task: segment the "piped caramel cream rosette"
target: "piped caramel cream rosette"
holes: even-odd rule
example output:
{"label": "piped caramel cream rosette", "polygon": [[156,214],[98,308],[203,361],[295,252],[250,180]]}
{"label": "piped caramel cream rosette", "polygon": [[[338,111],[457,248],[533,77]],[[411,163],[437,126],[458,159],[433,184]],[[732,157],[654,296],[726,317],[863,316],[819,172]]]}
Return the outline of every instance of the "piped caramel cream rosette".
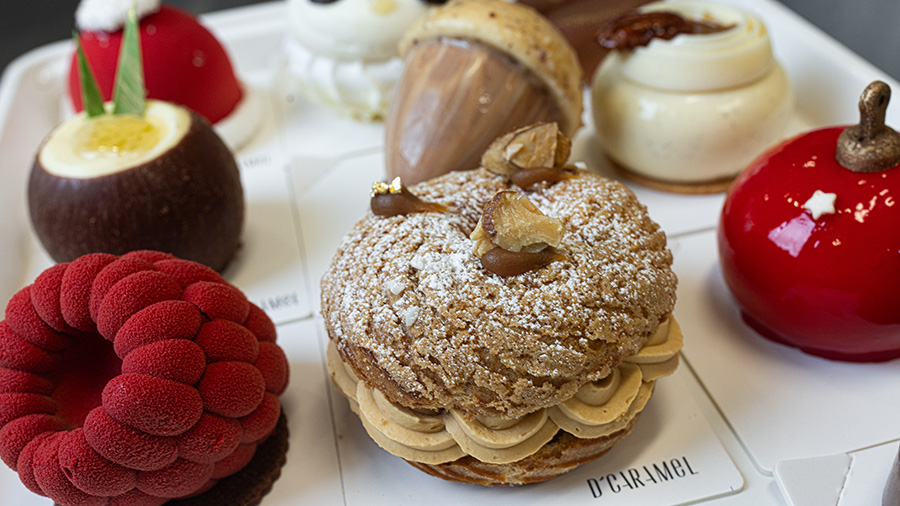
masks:
{"label": "piped caramel cream rosette", "polygon": [[[343,242],[322,282],[322,312],[330,340],[327,348],[328,366],[337,389],[346,397],[371,438],[384,449],[427,472],[446,479],[491,485],[528,483],[553,478],[605,453],[631,430],[652,394],[654,382],[676,370],[683,337],[673,315],[676,281],[665,236],[630,190],[618,183],[567,165],[567,138],[560,142],[555,124],[527,126],[499,139],[485,155],[486,168],[449,174],[408,188],[397,182],[373,186],[373,209],[395,208],[408,211],[372,213],[357,224]],[[521,170],[529,174],[526,187],[515,184]]]}
{"label": "piped caramel cream rosette", "polygon": [[550,22],[531,8],[501,0],[453,0],[445,5],[431,10],[407,31],[400,43],[400,51],[407,64],[390,105],[386,122],[386,167],[390,177],[400,176],[407,184],[413,184],[455,170],[476,169],[480,157],[495,138],[515,128],[541,121],[557,121],[566,135],[571,136],[581,124],[582,104],[582,72],[574,49]]}

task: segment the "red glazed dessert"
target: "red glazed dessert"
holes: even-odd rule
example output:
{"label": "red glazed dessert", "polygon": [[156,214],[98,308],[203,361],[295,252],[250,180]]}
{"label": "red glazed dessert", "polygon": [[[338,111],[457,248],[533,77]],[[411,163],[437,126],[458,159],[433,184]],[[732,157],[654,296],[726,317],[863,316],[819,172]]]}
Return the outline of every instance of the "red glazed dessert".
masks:
{"label": "red glazed dessert", "polygon": [[[158,1],[142,1],[144,14],[140,19],[140,33],[147,98],[176,103],[193,110],[210,121],[230,147],[237,148],[245,142],[255,128],[259,113],[248,92],[238,80],[226,51],[212,33],[187,12],[165,5],[160,6]],[[122,22],[118,22],[119,12],[92,12],[101,9],[109,9],[108,4],[83,0],[77,17],[80,41],[97,80],[101,93],[106,100],[111,100],[118,59],[125,13],[121,13]],[[73,53],[68,80],[69,97],[76,112],[84,110],[76,57]]]}
{"label": "red glazed dessert", "polygon": [[764,336],[826,358],[851,361],[882,361],[900,357],[900,235],[894,233],[900,225],[900,208],[896,200],[900,191],[900,137],[883,123],[890,91],[885,83],[874,82],[864,91],[860,102],[861,124],[850,128],[835,127],[812,131],[776,146],[752,163],[736,180],[725,201],[718,232],[719,255],[724,278],[741,308],[744,320]]}
{"label": "red glazed dessert", "polygon": [[169,500],[205,492],[246,467],[258,449],[268,451],[271,441],[282,441],[281,454],[270,458],[276,475],[284,461],[286,431],[278,397],[288,385],[288,362],[275,341],[275,327],[263,312],[210,268],[158,252],[141,251],[119,256],[95,253],[48,269],[10,300],[0,326],[0,459],[18,474],[26,487],[63,505],[158,506]]}

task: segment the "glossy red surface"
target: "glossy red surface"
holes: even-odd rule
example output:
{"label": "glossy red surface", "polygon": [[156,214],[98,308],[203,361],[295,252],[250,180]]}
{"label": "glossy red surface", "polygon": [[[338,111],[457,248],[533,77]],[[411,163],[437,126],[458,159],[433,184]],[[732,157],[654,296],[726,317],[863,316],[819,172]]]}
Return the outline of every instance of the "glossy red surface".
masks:
{"label": "glossy red surface", "polygon": [[[227,53],[217,39],[190,14],[168,6],[162,6],[159,11],[141,19],[140,27],[145,84],[149,98],[177,103],[196,111],[211,123],[215,123],[227,116],[239,102],[243,94]],[[79,35],[86,56],[96,77],[100,90],[106,100],[111,99],[122,34],[122,30],[112,33],[83,31]],[[73,53],[68,80],[68,92],[76,111],[83,109],[77,62]]]}
{"label": "glossy red surface", "polygon": [[[840,166],[833,155],[842,126],[810,132],[777,146],[757,159],[740,175],[727,195],[718,230],[720,264],[726,282],[742,309],[745,321],[766,337],[827,358],[852,361],[881,361],[900,357],[900,185],[900,166],[876,173],[855,173]],[[834,214],[824,214],[816,220],[803,206],[816,190],[836,194]]]}

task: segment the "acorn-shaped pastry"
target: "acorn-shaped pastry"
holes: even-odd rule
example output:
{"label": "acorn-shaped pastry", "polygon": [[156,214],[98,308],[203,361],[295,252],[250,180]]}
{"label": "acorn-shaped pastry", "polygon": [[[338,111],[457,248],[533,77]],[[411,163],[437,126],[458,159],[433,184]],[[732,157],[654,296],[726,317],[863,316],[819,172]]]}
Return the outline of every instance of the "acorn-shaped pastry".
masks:
{"label": "acorn-shaped pastry", "polygon": [[495,138],[515,128],[541,121],[558,121],[563,132],[571,136],[580,125],[582,109],[581,70],[575,51],[562,35],[543,17],[531,8],[498,0],[471,1],[455,0],[426,14],[404,35],[400,49],[406,60],[406,68],[390,106],[386,123],[386,169],[390,177],[400,176],[405,183],[412,184],[452,171],[477,168],[482,154]]}

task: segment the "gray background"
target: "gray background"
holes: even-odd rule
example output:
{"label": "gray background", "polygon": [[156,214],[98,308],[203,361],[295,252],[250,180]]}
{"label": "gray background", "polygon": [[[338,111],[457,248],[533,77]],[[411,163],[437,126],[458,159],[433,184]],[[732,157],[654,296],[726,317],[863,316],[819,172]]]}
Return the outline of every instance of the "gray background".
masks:
{"label": "gray background", "polygon": [[[893,77],[900,80],[900,0],[780,0],[784,5],[793,10]],[[79,0],[0,0],[0,69],[4,69],[9,62],[26,51],[47,43],[68,38],[74,25],[74,12]],[[261,2],[261,0],[165,0],[169,4],[179,6],[197,14]]]}

